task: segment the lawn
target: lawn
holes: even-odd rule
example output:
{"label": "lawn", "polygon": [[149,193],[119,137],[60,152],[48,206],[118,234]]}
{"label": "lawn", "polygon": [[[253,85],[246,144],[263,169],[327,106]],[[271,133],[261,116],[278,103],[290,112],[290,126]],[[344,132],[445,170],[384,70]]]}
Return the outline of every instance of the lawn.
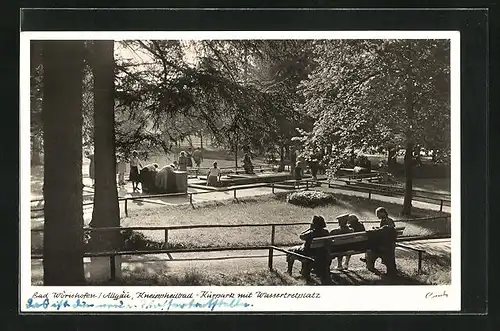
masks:
{"label": "lawn", "polygon": [[[355,213],[364,222],[367,229],[379,225],[373,213],[377,207],[384,205],[391,215],[397,215],[401,209],[401,205],[372,201],[361,198],[340,195],[336,195],[336,203],[314,208],[307,208],[291,205],[285,202],[285,194],[277,194],[248,199],[240,199],[239,202],[223,201],[194,208],[186,205],[135,211],[131,211],[128,217],[122,219],[122,226],[167,226],[208,224],[213,225],[236,224],[251,224],[309,222],[313,215],[322,215],[327,222],[334,222],[337,215],[348,213]],[[269,226],[255,227],[186,229],[169,231],[169,244],[173,247],[238,247],[270,244],[271,230]],[[442,234],[450,234],[450,223],[442,220],[432,220],[420,221],[410,219],[406,221],[397,222],[396,226],[405,226],[404,236],[418,236]],[[308,225],[298,225],[296,226],[277,226],[275,237],[275,244],[284,246],[300,243],[298,236]],[[164,240],[164,231],[139,231],[145,238],[161,244]],[[439,215],[439,213],[414,208],[413,218]],[[329,229],[337,226],[334,224],[329,224]]]}
{"label": "lawn", "polygon": [[[122,218],[121,223],[122,227],[135,226],[152,226],[207,225],[285,223],[310,222],[313,215],[322,215],[327,222],[335,222],[335,217],[340,214],[351,213],[357,214],[368,229],[379,224],[373,213],[377,207],[384,206],[395,220],[401,220],[396,216],[401,209],[400,205],[369,200],[357,197],[336,194],[336,202],[330,205],[313,208],[300,207],[286,203],[284,194],[270,195],[241,199],[237,202],[233,201],[218,201],[198,206],[194,209],[189,205],[167,206],[149,209],[131,210],[128,217]],[[271,226],[262,226],[231,228],[210,228],[170,230],[168,236],[168,247],[182,248],[264,246],[271,244]],[[396,222],[396,226],[405,226],[403,236],[449,235],[451,230],[450,222],[442,219],[436,220],[417,220],[409,219]],[[126,249],[148,249],[163,248],[165,233],[161,230],[145,230],[143,231],[126,231],[124,235],[126,239]],[[303,230],[307,229],[307,225],[276,226],[275,245],[287,246],[301,243],[298,236]],[[43,237],[43,232],[32,232],[32,251],[38,253],[42,251]],[[440,213],[414,208],[412,218],[440,215]],[[336,224],[329,224],[329,229],[336,227]]]}

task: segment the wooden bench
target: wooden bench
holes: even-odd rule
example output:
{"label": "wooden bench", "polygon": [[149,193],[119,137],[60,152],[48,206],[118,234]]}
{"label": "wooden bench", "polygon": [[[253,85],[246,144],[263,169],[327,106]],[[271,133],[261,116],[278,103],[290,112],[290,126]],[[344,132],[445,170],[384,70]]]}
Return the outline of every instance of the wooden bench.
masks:
{"label": "wooden bench", "polygon": [[[354,232],[356,233],[351,233],[336,235],[314,238],[311,244],[310,248],[322,248],[330,242],[332,252],[329,257],[332,259],[342,256],[361,254],[365,253],[371,248],[368,248],[368,236],[367,232]],[[314,257],[307,256],[291,251],[286,251],[288,265],[287,272],[291,275],[295,259],[301,262],[308,261],[314,263],[316,262]],[[403,227],[396,227],[396,233],[397,237],[401,236],[405,228]],[[421,254],[419,254],[419,266],[421,266]],[[350,246],[350,249],[344,249],[343,246]],[[308,277],[308,273],[302,275]],[[406,248],[406,246],[400,245],[399,246]]]}

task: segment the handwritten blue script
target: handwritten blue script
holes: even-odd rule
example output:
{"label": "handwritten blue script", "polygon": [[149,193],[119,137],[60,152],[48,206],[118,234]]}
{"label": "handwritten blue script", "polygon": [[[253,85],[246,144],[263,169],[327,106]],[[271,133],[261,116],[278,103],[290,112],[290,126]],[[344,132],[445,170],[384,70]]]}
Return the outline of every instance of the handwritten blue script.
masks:
{"label": "handwritten blue script", "polygon": [[107,309],[131,309],[154,310],[164,310],[179,309],[183,310],[196,309],[208,310],[213,311],[218,308],[227,308],[231,309],[238,308],[246,308],[254,305],[242,301],[238,298],[229,300],[219,299],[213,299],[202,301],[196,301],[192,299],[186,302],[172,299],[159,302],[142,300],[140,304],[132,304],[124,303],[122,300],[110,302],[93,302],[89,300],[85,301],[80,299],[72,300],[65,299],[61,300],[51,300],[47,298],[40,300],[29,298],[26,303],[26,308],[34,310],[46,310],[55,308],[56,310],[67,309],[94,309],[98,308]]}

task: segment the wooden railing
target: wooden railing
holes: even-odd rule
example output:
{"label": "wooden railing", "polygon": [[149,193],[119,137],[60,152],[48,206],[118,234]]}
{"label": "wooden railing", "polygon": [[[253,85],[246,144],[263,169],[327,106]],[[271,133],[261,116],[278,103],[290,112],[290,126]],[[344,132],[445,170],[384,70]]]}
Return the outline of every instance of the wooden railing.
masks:
{"label": "wooden railing", "polygon": [[[274,250],[287,254],[295,255],[297,258],[313,261],[315,260],[311,257],[288,251],[286,248],[283,248],[272,245],[267,245],[263,246],[231,247],[218,247],[182,249],[170,249],[127,251],[88,252],[84,253],[82,257],[109,257],[110,261],[110,280],[113,281],[116,279],[116,256],[123,256],[127,255],[131,256],[138,255],[167,254],[176,253],[211,252],[234,251],[268,250],[268,267],[271,272],[273,270]],[[395,246],[407,250],[411,250],[418,253],[418,271],[420,272],[422,268],[422,256],[425,251],[421,249],[414,248],[406,245],[399,244],[399,242],[410,241],[409,239],[400,238]],[[31,259],[43,259],[43,254],[32,254]],[[417,239],[416,238],[410,240],[415,240],[435,239],[436,237],[429,238],[422,237]],[[176,260],[168,260],[172,262]]]}
{"label": "wooden railing", "polygon": [[[404,196],[404,188],[387,186],[385,187],[364,187],[353,185],[342,185],[336,184],[329,182],[322,182],[323,184],[327,184],[329,188],[330,188],[348,191],[352,191],[368,193],[368,197],[369,201],[372,197],[372,194],[376,194],[385,196],[396,197],[400,197]],[[418,200],[425,200],[434,202],[439,202],[440,207],[439,211],[442,212],[444,204],[451,205],[451,199],[449,194],[440,193],[436,192],[423,190],[419,189],[413,189],[412,196]]]}
{"label": "wooden railing", "polygon": [[[224,192],[233,191],[233,199],[237,199],[237,191],[242,190],[257,188],[267,187],[271,188],[271,192],[274,194],[276,188],[292,191],[299,189],[309,190],[311,188],[318,185],[326,185],[330,188],[351,191],[363,192],[368,193],[368,199],[372,199],[372,193],[387,196],[400,196],[404,194],[396,188],[393,191],[392,188],[383,189],[379,188],[359,187],[355,187],[351,185],[342,185],[334,184],[329,181],[321,180],[315,180],[311,178],[296,180],[294,179],[270,183],[260,183],[230,186],[226,187],[212,187],[208,188],[204,191],[177,193],[172,193],[123,197],[117,199],[124,202],[124,211],[126,216],[128,216],[128,201],[142,200],[147,203],[146,199],[169,197],[188,196],[190,205],[194,207],[193,195],[197,195],[218,192]],[[439,202],[440,206],[440,212],[442,212],[444,203],[450,204],[451,200],[446,194],[439,193],[418,189],[413,191],[413,196],[419,198]],[[43,211],[43,208],[32,208],[31,211]],[[93,201],[84,203],[83,206],[92,205]],[[434,197],[426,194],[432,194],[436,195]]]}
{"label": "wooden railing", "polygon": [[[234,199],[237,199],[237,191],[256,188],[269,187],[272,189],[272,193],[275,193],[275,184],[295,184],[294,186],[290,185],[289,190],[294,190],[298,188],[303,188],[307,190],[312,186],[311,182],[315,182],[310,179],[304,179],[300,180],[290,180],[273,183],[260,183],[230,186],[226,187],[214,187],[206,188],[206,191],[171,193],[147,195],[124,197],[118,198],[118,201],[124,201],[124,207],[125,215],[128,216],[128,201],[132,201],[139,200],[148,203],[147,199],[170,197],[189,196],[189,202],[194,208],[193,196],[196,195],[218,192],[225,192],[232,191]],[[44,211],[43,207],[41,208],[32,208],[31,212]],[[83,203],[83,206],[93,205],[93,201]],[[285,189],[284,187],[280,187],[281,189]],[[303,187],[300,185],[306,185]],[[37,200],[31,200],[34,201],[39,201]],[[39,200],[43,201],[43,199]]]}
{"label": "wooden railing", "polygon": [[[94,232],[117,231],[123,232],[124,231],[164,231],[164,247],[167,247],[169,235],[170,231],[175,230],[197,229],[218,228],[230,228],[269,227],[271,228],[270,235],[270,245],[276,245],[275,241],[276,227],[305,225],[306,226],[310,225],[310,222],[289,222],[285,223],[254,223],[232,224],[204,224],[184,225],[162,226],[138,226],[116,227],[98,227],[100,228],[83,227],[84,231]],[[402,222],[408,223],[441,219],[448,219],[452,217],[449,215],[441,215],[439,216],[427,217],[405,220],[394,220],[395,223]],[[363,223],[379,223],[381,220],[364,220]],[[30,230],[33,232],[43,232],[45,228],[36,228]],[[337,224],[337,221],[326,221],[327,224]]]}

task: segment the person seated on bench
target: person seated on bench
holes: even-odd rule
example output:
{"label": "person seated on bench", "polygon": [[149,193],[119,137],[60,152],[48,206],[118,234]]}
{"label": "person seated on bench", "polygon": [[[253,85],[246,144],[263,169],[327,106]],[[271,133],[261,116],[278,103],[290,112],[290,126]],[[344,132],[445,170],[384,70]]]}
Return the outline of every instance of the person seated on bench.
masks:
{"label": "person seated on bench", "polygon": [[376,215],[379,220],[380,218],[380,223],[379,227],[381,228],[385,226],[389,226],[390,227],[395,228],[395,224],[393,220],[388,216],[388,214],[387,210],[383,207],[378,207],[375,212]]}
{"label": "person seated on bench", "polygon": [[[358,217],[354,214],[349,214],[347,220],[349,228],[352,232],[365,232],[366,230],[363,224],[360,222]],[[344,269],[348,269],[348,266],[350,261],[351,255],[346,255],[345,260]],[[366,255],[365,253],[365,257],[360,259],[364,262],[366,262]]]}
{"label": "person seated on bench", "polygon": [[217,162],[213,162],[213,168],[210,168],[207,176],[207,180],[206,185],[209,186],[219,186],[221,176],[221,172],[220,168],[217,167]]}
{"label": "person seated on bench", "polygon": [[366,260],[368,270],[375,270],[374,264],[376,260],[380,257],[382,261],[386,266],[388,275],[393,275],[397,274],[397,271],[395,259],[395,247],[396,239],[395,224],[393,220],[389,217],[386,209],[382,207],[378,207],[375,212],[376,216],[380,219],[380,224],[378,230],[381,230],[385,232],[384,237],[383,235],[384,240],[390,241],[392,243],[389,245],[383,245],[380,249],[374,250],[369,250],[366,255]]}
{"label": "person seated on bench", "polygon": [[[349,233],[354,232],[348,227],[348,223],[349,215],[347,214],[343,214],[336,217],[339,227],[330,231],[329,235],[337,235]],[[337,264],[337,269],[340,270],[344,269],[348,269],[348,265],[350,256],[346,256],[346,264],[342,265],[343,260],[344,256],[338,256],[337,259],[338,263]]]}
{"label": "person seated on bench", "polygon": [[[314,257],[316,261],[316,266],[321,278],[325,277],[327,272],[329,277],[329,267],[330,263],[329,259],[329,244],[323,247],[310,249],[310,246],[314,238],[328,236],[329,232],[326,228],[326,224],[322,216],[315,215],[312,220],[310,228],[302,232],[298,237],[305,242],[302,245],[290,248],[289,251],[297,253],[302,255]],[[312,264],[308,261],[303,261],[301,274],[308,277],[312,268]],[[298,258],[292,255],[287,255],[288,270],[288,274],[292,274],[293,263]]]}

